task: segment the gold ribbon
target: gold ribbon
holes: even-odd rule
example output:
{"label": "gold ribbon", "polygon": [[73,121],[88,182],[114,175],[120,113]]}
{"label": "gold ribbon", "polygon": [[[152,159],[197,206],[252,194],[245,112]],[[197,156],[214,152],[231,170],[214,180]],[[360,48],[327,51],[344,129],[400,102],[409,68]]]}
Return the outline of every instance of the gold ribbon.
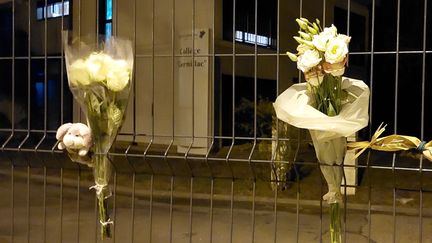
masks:
{"label": "gold ribbon", "polygon": [[355,153],[355,158],[359,157],[365,150],[369,148],[374,150],[390,152],[394,152],[404,150],[417,149],[430,161],[432,161],[432,141],[426,143],[417,138],[412,136],[396,135],[396,134],[380,138],[378,137],[385,131],[385,127],[382,123],[372,137],[371,141],[353,142],[347,144],[348,150],[360,151]]}

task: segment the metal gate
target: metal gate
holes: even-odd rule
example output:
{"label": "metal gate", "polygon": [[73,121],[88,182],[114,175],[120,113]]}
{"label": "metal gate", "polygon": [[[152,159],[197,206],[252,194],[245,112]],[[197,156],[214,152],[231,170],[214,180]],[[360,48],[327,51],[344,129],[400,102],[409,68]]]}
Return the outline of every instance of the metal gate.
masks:
{"label": "metal gate", "polygon": [[[109,206],[114,223],[114,236],[107,242],[327,242],[329,237],[327,207],[321,198],[326,190],[310,140],[305,132],[286,125],[274,118],[271,101],[291,84],[302,81],[302,77],[284,53],[295,48],[291,37],[296,34],[295,17],[320,18],[326,26],[334,22],[341,32],[352,36],[347,76],[362,79],[371,87],[370,126],[356,136],[366,140],[381,122],[388,123],[390,133],[413,135],[425,140],[432,139],[430,96],[432,61],[432,5],[429,1],[353,0],[124,0],[120,1],[102,0],[0,0],[0,181],[1,199],[0,242],[98,242],[97,200],[88,188],[92,185],[92,172],[87,166],[71,162],[67,156],[56,148],[55,131],[61,123],[84,120],[68,89],[65,71],[62,30],[68,29],[83,38],[96,39],[98,34],[123,36],[133,40],[135,52],[134,84],[126,122],[111,153],[115,170],[110,185],[113,191]],[[387,154],[370,151],[352,165],[345,165],[343,236],[345,242],[432,242],[432,196],[431,163],[412,153]],[[279,169],[279,177],[272,176]]]}

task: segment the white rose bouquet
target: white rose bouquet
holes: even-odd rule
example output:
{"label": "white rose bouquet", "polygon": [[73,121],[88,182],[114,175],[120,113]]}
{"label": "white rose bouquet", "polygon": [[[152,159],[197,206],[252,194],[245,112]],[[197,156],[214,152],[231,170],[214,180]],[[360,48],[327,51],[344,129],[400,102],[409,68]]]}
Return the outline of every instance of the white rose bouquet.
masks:
{"label": "white rose bouquet", "polygon": [[108,152],[124,120],[125,111],[127,106],[130,92],[133,63],[133,54],[132,45],[130,41],[112,37],[91,46],[75,40],[70,41],[66,37],[65,50],[66,63],[69,85],[70,89],[87,116],[87,122],[92,134],[93,140],[91,160],[94,173],[95,185],[90,188],[95,189],[98,201],[99,218],[101,226],[101,232],[102,238],[111,236],[110,224],[114,223],[109,218],[106,200],[111,194],[108,185],[111,173],[111,164],[108,156]]}
{"label": "white rose bouquet", "polygon": [[299,35],[293,38],[299,43],[296,54],[287,52],[288,57],[293,61],[297,62],[298,69],[302,71],[305,77],[306,83],[294,84],[280,95],[274,103],[274,107],[278,118],[294,126],[309,129],[321,170],[328,185],[329,192],[322,197],[330,206],[330,238],[332,243],[341,242],[340,204],[342,200],[340,187],[343,175],[342,165],[347,147],[346,138],[368,125],[368,111],[369,89],[362,81],[341,77],[344,73],[348,57],[348,47],[351,37],[338,33],[334,25],[323,29],[318,19],[313,23],[303,17],[296,20],[300,27]]}

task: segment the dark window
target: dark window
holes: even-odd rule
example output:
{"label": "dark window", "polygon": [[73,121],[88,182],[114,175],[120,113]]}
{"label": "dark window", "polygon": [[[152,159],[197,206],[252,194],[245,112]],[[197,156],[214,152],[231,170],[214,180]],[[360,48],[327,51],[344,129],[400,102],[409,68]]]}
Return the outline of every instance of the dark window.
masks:
{"label": "dark window", "polygon": [[112,0],[105,0],[100,2],[99,19],[99,34],[103,34],[107,37],[111,36],[112,34]]}
{"label": "dark window", "polygon": [[[255,20],[255,1],[251,0],[236,0],[235,25],[235,31],[234,35],[235,41],[248,44],[256,44],[260,46],[275,49],[277,45],[277,0],[256,0],[258,8],[256,21]],[[225,40],[232,41],[233,37],[233,0],[223,0],[223,39]],[[255,33],[255,21],[257,23],[257,28]]]}
{"label": "dark window", "polygon": [[36,15],[37,20],[42,20],[46,18],[48,19],[52,18],[56,18],[69,15],[69,2],[68,0],[62,1],[57,1],[46,1],[48,2],[43,1],[37,2]]}

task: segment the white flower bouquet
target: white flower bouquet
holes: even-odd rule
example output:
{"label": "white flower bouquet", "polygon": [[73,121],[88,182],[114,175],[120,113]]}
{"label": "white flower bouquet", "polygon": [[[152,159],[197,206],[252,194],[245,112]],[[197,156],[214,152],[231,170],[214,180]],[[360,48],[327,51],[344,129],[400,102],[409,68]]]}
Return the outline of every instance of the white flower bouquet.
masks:
{"label": "white flower bouquet", "polygon": [[341,241],[340,204],[342,200],[340,187],[343,175],[342,166],[346,149],[346,138],[368,125],[369,88],[362,81],[343,77],[348,57],[348,45],[351,38],[345,35],[338,34],[335,25],[322,29],[318,19],[313,23],[303,17],[296,20],[302,30],[294,39],[299,43],[296,54],[287,52],[287,54],[291,60],[297,62],[298,69],[302,71],[307,82],[293,85],[281,94],[273,104],[278,118],[294,126],[309,130],[315,149],[316,155],[321,166],[320,167],[328,186],[329,192],[322,197],[330,206],[330,238],[332,243]]}
{"label": "white flower bouquet", "polygon": [[95,189],[98,201],[98,207],[102,238],[111,236],[110,224],[113,223],[109,217],[106,200],[111,194],[108,185],[111,173],[111,163],[108,156],[108,153],[124,120],[125,111],[128,103],[132,79],[133,57],[132,45],[130,41],[112,37],[91,45],[80,42],[77,39],[73,40],[66,38],[65,51],[66,63],[69,85],[74,97],[78,102],[85,113],[87,117],[87,122],[92,134],[93,140],[93,144],[91,149],[92,155],[91,159],[93,168],[95,185],[90,188]]}

